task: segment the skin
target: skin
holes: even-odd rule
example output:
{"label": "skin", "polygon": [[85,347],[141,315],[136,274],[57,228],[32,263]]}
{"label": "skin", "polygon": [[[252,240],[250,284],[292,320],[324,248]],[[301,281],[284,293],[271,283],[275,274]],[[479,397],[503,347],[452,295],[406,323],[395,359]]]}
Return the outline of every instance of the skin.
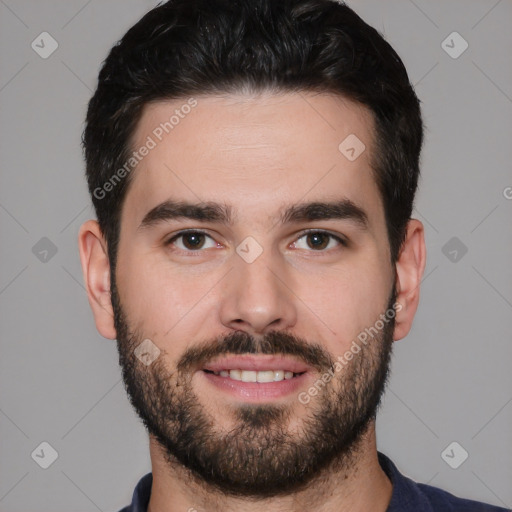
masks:
{"label": "skin", "polygon": [[[374,120],[366,108],[332,94],[294,93],[197,97],[198,105],[138,164],[123,207],[116,277],[117,288],[130,326],[160,347],[166,369],[173,370],[184,351],[198,343],[241,330],[259,338],[272,330],[287,332],[319,345],[334,358],[344,353],[359,333],[373,324],[385,310],[394,282],[401,309],[396,315],[393,340],[399,340],[408,334],[418,305],[420,284],[426,261],[423,225],[416,219],[409,220],[406,239],[396,265],[391,264],[382,200],[371,172]],[[360,441],[349,471],[340,468],[301,492],[258,501],[228,496],[188,479],[184,468],[169,463],[157,441],[150,435],[153,482],[149,512],[195,510],[299,511],[308,503],[319,511],[386,511],[393,487],[378,463],[374,421]],[[79,248],[87,292],[98,332],[107,339],[116,339],[110,288],[110,270],[106,243],[95,220],[89,220],[79,229]],[[137,228],[148,210],[168,198],[193,202],[214,201],[231,205],[235,214],[234,225],[173,219],[142,230]],[[284,205],[348,198],[367,212],[368,230],[362,230],[351,220],[325,220],[295,224],[280,224],[277,217]],[[207,384],[198,373],[191,376],[192,387],[204,412],[215,418],[217,430],[227,432],[235,426],[234,398]],[[133,146],[139,148],[154,129],[186,101],[173,100],[146,105],[135,134]],[[186,256],[182,240],[169,247],[164,243],[180,230],[194,228],[208,233],[205,249],[193,256]],[[289,409],[287,431],[296,436],[315,405],[300,404],[295,393],[278,400]],[[302,231],[314,228],[347,238],[350,245],[344,247],[331,240],[327,249],[319,251],[310,247]],[[354,132],[367,149],[352,163],[338,150],[339,143]],[[236,247],[249,235],[264,249],[261,255],[249,264],[237,254]],[[311,375],[300,391],[305,391],[319,376]],[[343,377],[336,375],[333,386]]]}

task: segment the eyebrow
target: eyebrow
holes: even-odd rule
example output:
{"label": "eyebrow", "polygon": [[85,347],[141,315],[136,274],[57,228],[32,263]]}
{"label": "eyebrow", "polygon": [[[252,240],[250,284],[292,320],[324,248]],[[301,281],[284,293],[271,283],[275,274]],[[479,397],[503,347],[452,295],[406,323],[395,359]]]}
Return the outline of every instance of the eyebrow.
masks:
{"label": "eyebrow", "polygon": [[[142,230],[170,220],[181,219],[188,219],[203,222],[216,222],[231,226],[234,222],[233,210],[231,206],[224,204],[213,202],[192,203],[183,201],[176,201],[169,199],[159,204],[147,212],[137,230]],[[285,206],[279,217],[279,221],[283,224],[289,223],[310,222],[320,220],[348,220],[353,222],[360,228],[364,230],[368,229],[368,217],[364,210],[349,199],[345,198],[332,202],[318,201]]]}

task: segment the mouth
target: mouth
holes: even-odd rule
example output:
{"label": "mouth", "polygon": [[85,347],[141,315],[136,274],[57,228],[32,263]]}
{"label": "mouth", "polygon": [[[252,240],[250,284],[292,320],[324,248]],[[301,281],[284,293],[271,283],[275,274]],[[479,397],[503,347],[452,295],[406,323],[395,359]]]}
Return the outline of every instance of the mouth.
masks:
{"label": "mouth", "polygon": [[281,356],[267,356],[248,354],[241,356],[230,356],[217,359],[208,363],[199,372],[207,383],[221,391],[244,401],[255,402],[267,401],[285,397],[296,391],[305,384],[306,380],[313,372],[309,366],[295,359]]}
{"label": "mouth", "polygon": [[260,371],[235,369],[229,370],[228,369],[217,371],[213,371],[205,369],[204,372],[225,378],[229,378],[233,380],[247,383],[250,382],[266,383],[273,382],[278,382],[292,379],[304,374],[306,372],[300,372],[296,373],[288,370],[258,370]]}

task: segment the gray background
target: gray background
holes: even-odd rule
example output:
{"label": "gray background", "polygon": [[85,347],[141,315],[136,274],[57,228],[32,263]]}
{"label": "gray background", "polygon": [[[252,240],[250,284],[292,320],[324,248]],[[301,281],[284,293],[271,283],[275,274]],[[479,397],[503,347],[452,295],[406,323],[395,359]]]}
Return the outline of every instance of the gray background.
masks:
{"label": "gray background", "polygon": [[[116,511],[128,503],[137,480],[150,469],[147,436],[131,407],[123,389],[114,341],[104,340],[96,331],[84,289],[76,238],[81,222],[94,217],[85,184],[80,144],[85,108],[96,81],[99,65],[114,42],[155,2],[138,0],[90,0],[46,1],[0,0],[1,67],[0,88],[1,142],[0,227],[3,241],[0,251],[1,356],[0,361],[0,506],[2,512]],[[420,307],[410,336],[396,344],[392,377],[378,421],[378,444],[408,476],[468,497],[512,508],[512,403],[511,340],[512,274],[511,200],[512,122],[512,1],[363,0],[349,3],[365,20],[383,32],[402,57],[422,103],[427,130],[420,188],[415,216],[425,223],[428,255]],[[470,454],[457,470],[447,464],[440,453],[455,440]],[[49,469],[42,469],[30,455],[45,440],[59,453]],[[456,30],[470,45],[457,59],[447,54],[441,43]],[[45,60],[30,45],[46,30],[60,46]],[[462,48],[463,41],[456,36],[445,43],[452,54]],[[462,452],[457,446],[450,454],[451,462],[459,460]]]}

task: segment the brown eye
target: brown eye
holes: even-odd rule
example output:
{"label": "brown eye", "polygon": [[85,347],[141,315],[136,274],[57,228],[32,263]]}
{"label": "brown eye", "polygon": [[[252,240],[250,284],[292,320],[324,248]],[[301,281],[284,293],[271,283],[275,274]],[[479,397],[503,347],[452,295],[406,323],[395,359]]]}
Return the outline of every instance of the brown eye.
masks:
{"label": "brown eye", "polygon": [[[167,241],[165,245],[171,245],[184,252],[189,252],[198,251],[207,248],[216,247],[216,243],[208,234],[198,231],[188,231],[186,232],[181,232],[174,236],[169,240]],[[209,238],[211,241],[209,246],[204,246]]]}
{"label": "brown eye", "polygon": [[328,246],[330,237],[324,233],[312,233],[305,236],[308,241],[308,246],[313,249],[324,249]]}
{"label": "brown eye", "polygon": [[190,233],[182,234],[183,244],[187,249],[194,250],[199,249],[204,243],[205,236],[201,233],[197,233],[192,232]]}
{"label": "brown eye", "polygon": [[[335,248],[338,246],[346,246],[347,244],[342,238],[327,232],[321,231],[310,231],[303,234],[294,244],[294,247],[300,249],[304,248],[309,250],[310,249],[317,252],[322,252],[328,249]],[[306,244],[301,245],[300,240],[306,239]]]}

